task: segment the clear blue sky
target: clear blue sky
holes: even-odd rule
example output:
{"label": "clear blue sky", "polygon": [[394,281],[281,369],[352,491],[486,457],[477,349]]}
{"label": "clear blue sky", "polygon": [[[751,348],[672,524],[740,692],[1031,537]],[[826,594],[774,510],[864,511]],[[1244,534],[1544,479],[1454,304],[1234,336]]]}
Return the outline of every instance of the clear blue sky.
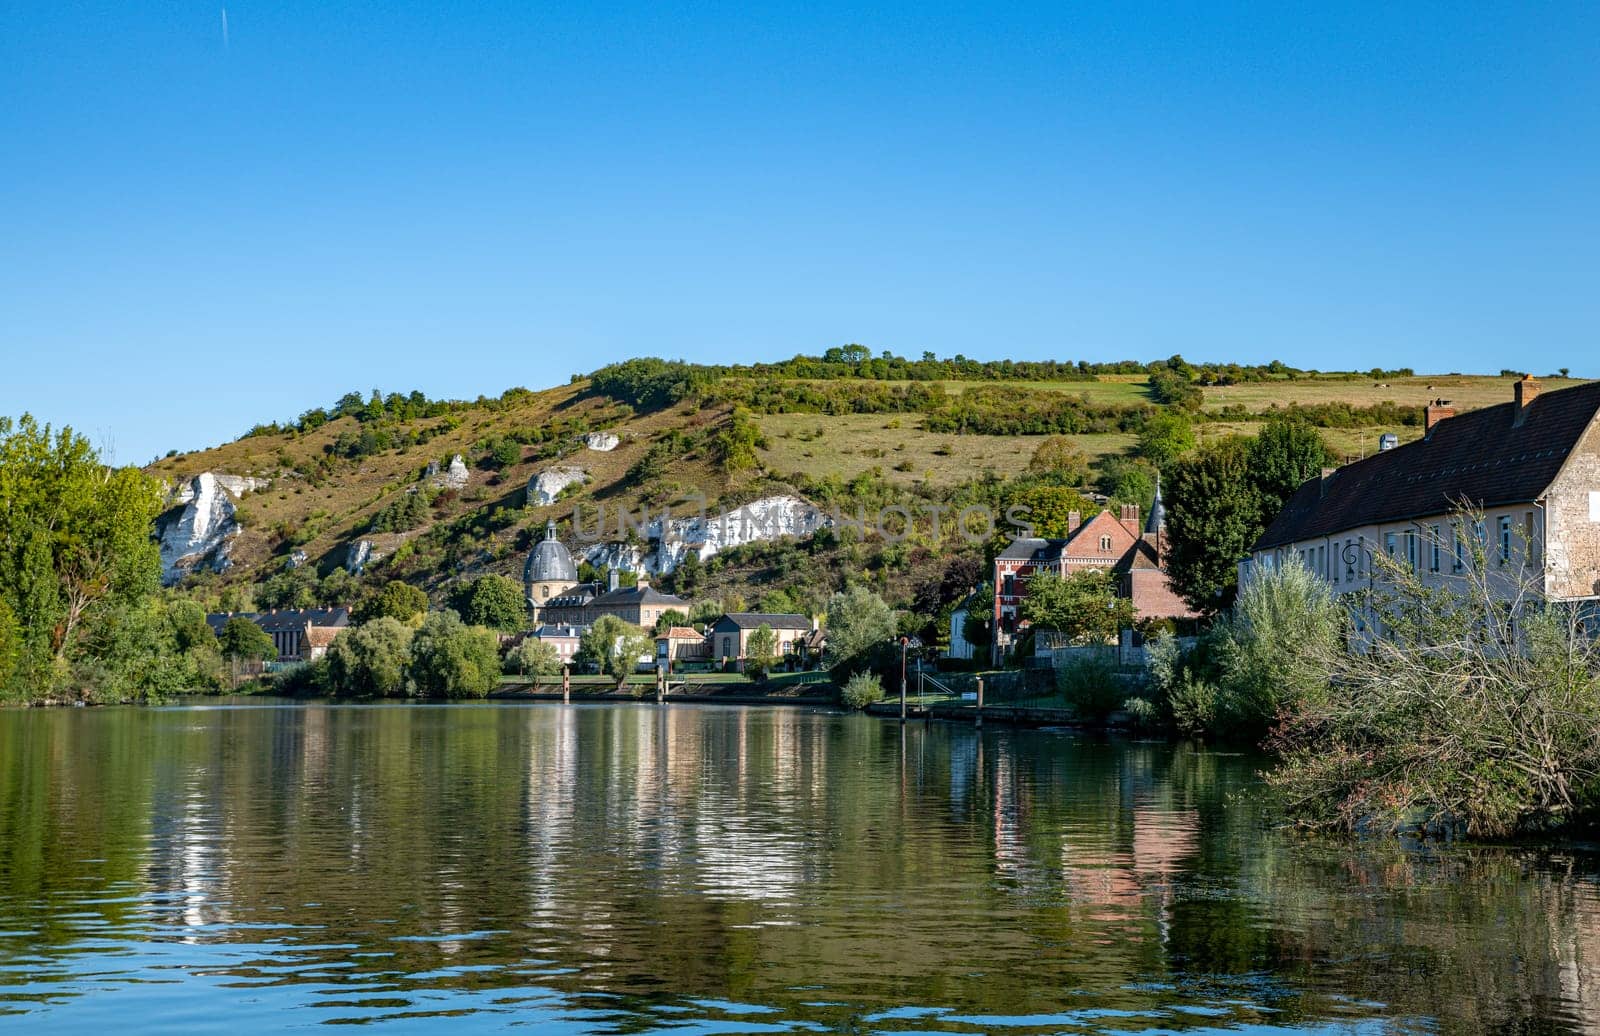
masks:
{"label": "clear blue sky", "polygon": [[853,341],[902,353],[1030,358],[1282,359],[1302,366],[1497,371],[1504,367],[1600,373],[1600,8],[1593,5],[1156,6],[791,4],[261,3],[222,4],[0,0],[0,411],[74,424],[130,462],[230,439],[258,420],[286,418],[357,388],[471,397],[519,384],[540,388],[630,354],[724,361],[776,358]]}

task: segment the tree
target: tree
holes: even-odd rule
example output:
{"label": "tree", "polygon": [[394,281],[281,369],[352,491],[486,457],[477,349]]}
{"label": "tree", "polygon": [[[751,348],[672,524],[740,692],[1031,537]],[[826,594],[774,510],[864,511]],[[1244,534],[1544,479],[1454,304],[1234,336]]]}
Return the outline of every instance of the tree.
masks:
{"label": "tree", "polygon": [[9,612],[10,681],[0,694],[20,698],[57,691],[71,683],[73,666],[83,660],[82,643],[98,621],[121,609],[124,618],[138,613],[137,605],[155,591],[161,570],[158,549],[149,532],[162,504],[158,485],[135,468],[107,468],[85,438],[67,428],[55,433],[25,414],[17,423],[0,417],[0,596]]}
{"label": "tree", "polygon": [[1262,531],[1260,494],[1253,479],[1250,440],[1234,436],[1208,443],[1204,448],[1174,465],[1169,477],[1170,491],[1166,499],[1170,579],[1173,586],[1197,612],[1213,613],[1229,606],[1237,587],[1237,561],[1247,553]]}
{"label": "tree", "polygon": [[259,607],[269,609],[300,609],[313,607],[317,602],[318,585],[315,571],[310,566],[303,565],[289,568],[270,577],[259,586],[256,592],[256,600]]}
{"label": "tree", "polygon": [[453,598],[464,622],[506,632],[511,632],[523,629],[527,622],[528,608],[523,588],[513,580],[496,573],[482,576],[459,589]]}
{"label": "tree", "polygon": [[860,586],[854,586],[833,595],[827,607],[827,645],[825,662],[829,668],[858,657],[875,647],[885,644],[895,636],[897,628],[894,612],[878,595]]}
{"label": "tree", "polygon": [[763,622],[746,638],[745,659],[745,672],[759,680],[764,680],[776,660],[776,636],[771,626]]}
{"label": "tree", "polygon": [[418,694],[428,697],[463,698],[482,698],[497,685],[500,669],[498,639],[491,629],[465,624],[456,612],[448,610],[429,614],[411,641],[409,671],[412,684]]}
{"label": "tree", "polygon": [[1089,468],[1088,458],[1082,449],[1068,436],[1057,435],[1048,437],[1035,449],[1027,468],[1032,473],[1056,475],[1069,485],[1080,485],[1087,479]]}
{"label": "tree", "polygon": [[618,690],[624,686],[628,677],[637,669],[641,658],[653,650],[654,642],[644,631],[614,615],[601,615],[580,640],[580,653],[586,658],[598,662],[602,672],[616,679]]}
{"label": "tree", "polygon": [[430,605],[425,591],[399,580],[391,580],[356,609],[353,617],[357,623],[369,622],[382,617],[393,618],[408,626],[419,626]]}
{"label": "tree", "polygon": [[1027,594],[1021,605],[1021,616],[1037,631],[1045,630],[1061,632],[1077,643],[1102,644],[1115,639],[1121,629],[1131,626],[1134,619],[1133,601],[1116,595],[1112,574],[1102,571],[1084,571],[1061,577],[1051,574],[1036,575],[1027,583]]}
{"label": "tree", "polygon": [[1081,520],[1086,520],[1098,512],[1098,507],[1075,490],[1059,486],[1031,485],[1013,493],[1007,501],[1007,516],[1014,514],[1032,530],[1032,535],[1050,538],[1063,538],[1070,534],[1072,513],[1076,512]]}
{"label": "tree", "polygon": [[1195,448],[1196,442],[1193,430],[1187,417],[1175,411],[1162,411],[1150,417],[1146,422],[1138,442],[1138,453],[1158,468],[1164,469],[1182,456]]}
{"label": "tree", "polygon": [[509,652],[506,659],[507,672],[515,671],[519,675],[530,675],[534,677],[534,686],[538,686],[540,678],[558,673],[562,667],[561,659],[554,646],[529,635]]}
{"label": "tree", "polygon": [[395,617],[381,616],[356,627],[345,630],[336,637],[327,652],[329,682],[334,694],[361,697],[389,697],[402,695],[405,690],[405,678],[413,630]]}
{"label": "tree", "polygon": [[697,549],[689,549],[672,574],[673,584],[678,594],[688,596],[693,594],[697,588],[703,573],[703,566]]}
{"label": "tree", "polygon": [[226,622],[218,639],[222,654],[234,667],[236,681],[239,664],[249,662],[262,662],[275,660],[279,653],[272,637],[251,620],[236,616]]}
{"label": "tree", "polygon": [[1276,417],[1266,423],[1250,446],[1250,467],[1252,479],[1259,493],[1262,522],[1269,522],[1279,513],[1290,496],[1306,481],[1319,475],[1322,469],[1334,460],[1319,432],[1304,421]]}
{"label": "tree", "polygon": [[688,614],[678,609],[667,609],[662,612],[655,623],[653,630],[655,634],[659,635],[674,627],[688,626],[690,621]]}
{"label": "tree", "polygon": [[1102,459],[1097,487],[1113,505],[1126,503],[1137,505],[1144,511],[1154,498],[1156,471],[1155,467],[1147,459],[1112,456]]}

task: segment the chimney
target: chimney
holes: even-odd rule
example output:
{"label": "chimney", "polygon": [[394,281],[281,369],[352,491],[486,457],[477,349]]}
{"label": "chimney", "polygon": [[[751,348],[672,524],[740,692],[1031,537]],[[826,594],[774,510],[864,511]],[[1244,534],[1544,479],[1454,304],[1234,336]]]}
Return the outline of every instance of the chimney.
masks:
{"label": "chimney", "polygon": [[1067,529],[1069,536],[1077,531],[1082,523],[1081,512],[1074,510],[1069,512],[1068,518]]}
{"label": "chimney", "polygon": [[1139,507],[1135,504],[1123,504],[1120,508],[1119,521],[1136,539],[1142,534],[1139,521]]}
{"label": "chimney", "polygon": [[1425,437],[1430,435],[1437,424],[1443,420],[1456,416],[1456,411],[1449,400],[1436,399],[1425,406]]}
{"label": "chimney", "polygon": [[647,589],[650,584],[649,582],[650,578],[647,571],[641,568],[637,577],[637,587],[641,590]]}
{"label": "chimney", "polygon": [[608,590],[615,591],[620,588],[620,574],[617,568],[612,568],[609,571]]}
{"label": "chimney", "polygon": [[1524,422],[1528,409],[1537,398],[1541,389],[1541,383],[1530,375],[1524,375],[1514,386],[1515,415],[1514,420],[1514,427],[1520,427]]}

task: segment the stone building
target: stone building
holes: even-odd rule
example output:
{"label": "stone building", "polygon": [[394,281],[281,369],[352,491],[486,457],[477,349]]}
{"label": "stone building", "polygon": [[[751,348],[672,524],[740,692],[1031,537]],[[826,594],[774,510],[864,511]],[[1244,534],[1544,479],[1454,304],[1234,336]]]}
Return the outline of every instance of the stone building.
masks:
{"label": "stone building", "polygon": [[1118,595],[1133,600],[1137,619],[1189,620],[1197,616],[1171,587],[1166,564],[1165,511],[1158,483],[1149,519],[1141,526],[1138,506],[1122,504],[1117,514],[1105,509],[1085,523],[1077,512],[1070,512],[1066,538],[1018,537],[994,560],[994,633],[991,649],[993,663],[998,665],[1019,631],[1021,606],[1032,578],[1043,573],[1063,577],[1092,570],[1111,573]]}
{"label": "stone building", "polygon": [[524,569],[525,594],[536,624],[545,619],[542,613],[552,600],[562,597],[579,584],[577,569],[569,550],[557,539],[554,520],[548,520],[544,539],[535,545],[528,557]]}
{"label": "stone building", "polygon": [[240,617],[250,620],[271,636],[278,653],[278,662],[288,663],[313,660],[321,655],[338,631],[349,625],[350,610],[343,606],[321,608],[277,609],[264,612],[239,613],[225,612],[207,614],[207,622],[218,636],[230,618]]}
{"label": "stone building", "polygon": [[1542,394],[1538,380],[1526,376],[1514,384],[1512,401],[1457,416],[1447,401],[1437,400],[1426,408],[1424,437],[1310,479],[1292,496],[1240,565],[1240,585],[1294,557],[1340,592],[1368,589],[1377,579],[1372,557],[1380,551],[1413,568],[1427,585],[1442,586],[1461,576],[1471,558],[1471,538],[1477,538],[1503,578],[1489,581],[1509,595],[1519,592],[1523,575],[1549,600],[1586,600],[1600,596],[1600,381]]}
{"label": "stone building", "polygon": [[776,657],[802,653],[802,643],[813,628],[813,622],[804,615],[781,613],[727,613],[717,619],[708,629],[712,655],[717,658],[742,659],[746,653],[750,635],[763,625],[769,626],[774,633]]}

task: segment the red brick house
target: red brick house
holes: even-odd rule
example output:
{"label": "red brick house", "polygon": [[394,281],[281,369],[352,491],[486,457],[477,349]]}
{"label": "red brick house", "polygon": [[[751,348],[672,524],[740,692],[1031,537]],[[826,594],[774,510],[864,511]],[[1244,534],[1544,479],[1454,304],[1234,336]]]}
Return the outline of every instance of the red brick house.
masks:
{"label": "red brick house", "polygon": [[1117,514],[1105,509],[1085,523],[1075,511],[1069,515],[1069,535],[1064,538],[1019,537],[994,560],[994,610],[992,661],[997,665],[1016,636],[1029,580],[1043,572],[1062,577],[1085,571],[1108,571],[1114,576],[1118,595],[1132,600],[1138,619],[1192,619],[1198,617],[1172,588],[1166,571],[1165,514],[1158,485],[1151,515],[1141,528],[1138,506],[1122,505]]}

